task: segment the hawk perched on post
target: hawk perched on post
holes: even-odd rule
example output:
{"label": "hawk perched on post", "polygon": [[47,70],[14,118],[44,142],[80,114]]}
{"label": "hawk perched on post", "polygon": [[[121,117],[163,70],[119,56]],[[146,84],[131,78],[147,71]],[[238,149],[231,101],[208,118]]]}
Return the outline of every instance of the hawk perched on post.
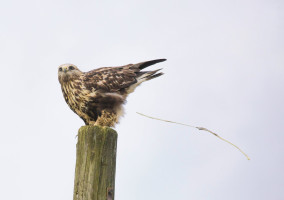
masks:
{"label": "hawk perched on post", "polygon": [[130,64],[118,67],[106,67],[100,68],[87,72],[82,72],[74,64],[64,64],[59,66],[58,71],[58,77],[65,100],[70,108],[88,125],[114,126],[118,122],[119,118],[123,113],[123,103],[125,103],[127,96],[135,90],[135,88],[143,82],[163,75],[162,72],[157,73],[160,69],[152,71],[140,71],[148,66],[167,60],[165,59],[158,59],[134,64]]}

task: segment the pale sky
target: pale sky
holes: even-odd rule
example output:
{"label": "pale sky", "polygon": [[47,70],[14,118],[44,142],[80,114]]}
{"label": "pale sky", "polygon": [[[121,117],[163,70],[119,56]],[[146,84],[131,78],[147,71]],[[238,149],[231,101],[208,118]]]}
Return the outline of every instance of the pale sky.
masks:
{"label": "pale sky", "polygon": [[[269,199],[278,200],[284,199],[284,133],[284,93],[284,2],[280,0],[239,0],[163,1],[159,0],[129,1],[52,1],[20,0],[2,1],[0,3],[0,61],[2,78],[0,79],[1,101],[0,180],[1,199],[10,200],[69,200],[73,198],[73,188],[75,167],[76,135],[83,121],[69,109],[63,98],[57,76],[57,67],[64,63],[73,63],[84,71],[105,66],[116,66],[167,57],[167,62],[157,64],[149,69],[163,68],[164,76],[143,84],[130,96],[125,107],[126,113],[120,124],[116,128],[119,135],[118,142],[115,200],[171,200],[175,199],[214,200],[265,200]],[[136,111],[157,117],[211,129],[240,147],[251,157],[250,162],[235,148],[208,133],[189,128],[148,119],[136,114]]]}

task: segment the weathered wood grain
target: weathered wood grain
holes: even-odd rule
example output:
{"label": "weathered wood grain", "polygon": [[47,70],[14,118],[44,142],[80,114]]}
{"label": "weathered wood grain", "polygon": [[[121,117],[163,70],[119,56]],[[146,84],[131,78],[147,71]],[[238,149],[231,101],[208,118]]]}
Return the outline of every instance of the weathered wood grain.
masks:
{"label": "weathered wood grain", "polygon": [[78,137],[76,159],[75,180],[74,185],[74,189],[73,200],[114,200],[115,178],[116,159],[117,141],[117,135],[116,131],[112,129],[107,127],[93,126],[82,126],[79,130]]}

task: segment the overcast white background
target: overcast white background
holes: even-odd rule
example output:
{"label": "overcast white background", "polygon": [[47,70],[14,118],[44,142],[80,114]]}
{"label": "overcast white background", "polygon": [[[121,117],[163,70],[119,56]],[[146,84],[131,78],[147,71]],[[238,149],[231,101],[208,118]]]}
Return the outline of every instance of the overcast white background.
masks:
{"label": "overcast white background", "polygon": [[[128,99],[125,116],[116,128],[119,135],[118,143],[116,179],[116,200],[164,200],[183,199],[206,200],[251,200],[284,199],[284,133],[284,93],[284,3],[280,0],[238,0],[164,1],[158,0],[128,1],[37,1],[1,0],[0,5],[0,61],[1,71],[0,86],[1,96],[0,187],[1,199],[10,200],[72,200],[75,165],[76,138],[77,131],[84,122],[69,109],[63,98],[57,78],[57,67],[66,62],[76,64],[81,70],[85,71],[104,66],[116,66],[159,58],[168,58],[166,62],[155,65],[149,69],[164,68],[165,75],[142,85]],[[137,115],[136,111],[162,118],[209,128],[239,146],[251,157],[251,161],[247,160],[238,150],[208,133],[189,128],[148,119]]]}

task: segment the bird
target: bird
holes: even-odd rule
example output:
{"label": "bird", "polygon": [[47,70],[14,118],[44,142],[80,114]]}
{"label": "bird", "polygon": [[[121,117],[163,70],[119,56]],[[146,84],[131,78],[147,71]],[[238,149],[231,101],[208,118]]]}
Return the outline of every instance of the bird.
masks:
{"label": "bird", "polygon": [[158,69],[151,71],[142,71],[143,69],[160,62],[166,61],[166,59],[156,59],[135,64],[131,64],[115,67],[102,67],[86,72],[82,72],[75,64],[63,64],[58,67],[58,78],[64,98],[70,109],[74,112],[83,120],[86,125],[92,125],[113,127],[118,123],[120,118],[124,113],[123,105],[126,103],[127,96],[135,90],[141,83],[158,77],[165,74]]}

